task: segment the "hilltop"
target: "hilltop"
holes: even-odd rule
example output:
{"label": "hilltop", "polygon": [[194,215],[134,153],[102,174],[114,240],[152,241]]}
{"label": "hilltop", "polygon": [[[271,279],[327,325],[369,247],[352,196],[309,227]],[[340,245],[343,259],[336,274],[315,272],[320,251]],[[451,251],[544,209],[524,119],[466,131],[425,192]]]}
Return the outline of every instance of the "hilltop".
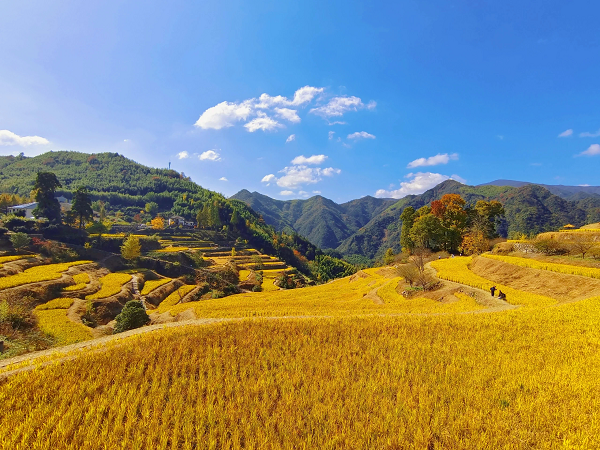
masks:
{"label": "hilltop", "polygon": [[[332,201],[319,196],[304,200],[278,201],[261,194],[242,191],[231,197],[244,201],[265,217],[266,221],[278,229],[289,227],[297,231],[305,223],[310,223],[312,232],[305,235],[314,243],[319,242],[323,248],[333,248],[345,255],[361,255],[370,258],[381,256],[388,247],[400,252],[399,242],[401,226],[400,216],[405,207],[411,206],[417,209],[447,194],[459,194],[470,204],[474,204],[479,200],[498,200],[504,205],[506,213],[505,218],[498,226],[497,231],[504,237],[516,233],[533,234],[555,230],[567,223],[579,226],[600,220],[600,197],[592,192],[578,191],[572,200],[568,200],[539,185],[518,182],[519,186],[513,186],[498,182],[477,186],[468,186],[453,180],[447,180],[420,195],[410,195],[399,200],[366,197],[339,205]],[[357,206],[362,213],[359,220],[354,221],[355,228],[346,225],[343,212],[351,205]],[[340,239],[336,236],[345,236]]]}

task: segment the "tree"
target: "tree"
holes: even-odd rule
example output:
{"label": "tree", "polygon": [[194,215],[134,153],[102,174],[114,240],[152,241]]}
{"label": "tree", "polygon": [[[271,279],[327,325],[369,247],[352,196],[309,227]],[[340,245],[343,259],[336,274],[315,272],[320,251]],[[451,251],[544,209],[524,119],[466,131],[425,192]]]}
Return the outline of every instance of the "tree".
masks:
{"label": "tree", "polygon": [[395,255],[393,250],[392,248],[388,248],[385,253],[384,258],[384,263],[385,265],[389,265],[393,263],[395,259]]}
{"label": "tree", "polygon": [[93,219],[93,211],[91,205],[91,200],[87,188],[80,186],[75,191],[73,195],[73,200],[72,211],[79,220],[79,227],[80,229],[84,227],[86,221],[89,221]]}
{"label": "tree", "polygon": [[117,323],[112,334],[115,334],[140,327],[148,323],[150,319],[141,302],[137,300],[131,300],[126,303],[121,312],[115,319]]}
{"label": "tree", "polygon": [[443,236],[442,226],[440,221],[437,217],[430,213],[418,218],[411,229],[410,236],[411,241],[413,242],[415,247],[430,249],[433,249],[438,247]]}
{"label": "tree", "polygon": [[489,250],[490,246],[489,240],[488,240],[486,235],[482,230],[472,229],[464,235],[460,247],[459,245],[459,250],[466,255],[480,254]]}
{"label": "tree", "polygon": [[54,173],[50,172],[39,172],[38,171],[34,188],[36,202],[38,202],[38,206],[34,209],[33,213],[36,217],[40,216],[45,217],[51,222],[60,222],[60,204],[55,197],[55,193],[56,189],[62,186]]}
{"label": "tree", "polygon": [[400,242],[402,249],[407,252],[410,252],[414,246],[414,242],[412,240],[410,236],[410,232],[414,224],[414,222],[417,217],[415,210],[412,206],[407,206],[403,211],[400,217],[402,224]]}
{"label": "tree", "polygon": [[10,236],[10,240],[13,246],[16,250],[19,250],[26,246],[30,243],[30,239],[29,237],[26,233],[18,232],[16,233],[15,233]]}
{"label": "tree", "polygon": [[467,227],[468,219],[468,214],[464,207],[466,202],[459,194],[445,194],[442,198],[431,203],[431,213],[440,220],[441,226],[440,244],[446,251],[456,251],[461,243],[463,233]]}
{"label": "tree", "polygon": [[151,215],[152,216],[156,216],[156,213],[157,215],[159,209],[159,205],[157,203],[153,202],[150,202],[145,204],[145,211]]}
{"label": "tree", "polygon": [[91,234],[97,234],[100,236],[105,233],[106,233],[112,228],[112,224],[111,223],[107,221],[103,222],[101,221],[97,221],[99,222],[93,222],[86,227],[87,231]]}
{"label": "tree", "polygon": [[153,229],[161,230],[165,228],[165,220],[161,216],[154,217],[156,218],[151,220],[151,224]]}
{"label": "tree", "polygon": [[472,229],[474,225],[479,231],[483,231],[488,239],[492,239],[498,236],[496,229],[496,223],[505,213],[504,209],[501,203],[495,200],[489,201],[479,200],[472,211],[476,214],[472,218]]}
{"label": "tree", "polygon": [[129,260],[133,260],[141,256],[141,245],[138,237],[132,235],[128,235],[130,236],[126,239],[121,247],[121,254],[124,259]]}
{"label": "tree", "polygon": [[572,233],[571,247],[575,254],[582,254],[582,258],[585,258],[586,253],[587,253],[597,245],[597,242],[592,241],[591,237],[586,235],[584,231],[584,233]]}

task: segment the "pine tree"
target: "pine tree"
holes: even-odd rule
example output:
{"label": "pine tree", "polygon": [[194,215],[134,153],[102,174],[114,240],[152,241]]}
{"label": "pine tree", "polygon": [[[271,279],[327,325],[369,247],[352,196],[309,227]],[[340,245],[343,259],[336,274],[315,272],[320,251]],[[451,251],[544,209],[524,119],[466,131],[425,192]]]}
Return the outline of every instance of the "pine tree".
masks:
{"label": "pine tree", "polygon": [[79,220],[79,227],[80,229],[84,227],[86,221],[89,221],[93,219],[93,211],[91,205],[91,200],[87,188],[83,187],[78,187],[74,193],[73,198],[72,212]]}
{"label": "pine tree", "polygon": [[35,199],[38,205],[32,213],[36,216],[46,217],[51,222],[60,222],[60,204],[55,197],[55,193],[56,189],[62,186],[54,173],[50,172],[38,172],[34,187],[35,195]]}

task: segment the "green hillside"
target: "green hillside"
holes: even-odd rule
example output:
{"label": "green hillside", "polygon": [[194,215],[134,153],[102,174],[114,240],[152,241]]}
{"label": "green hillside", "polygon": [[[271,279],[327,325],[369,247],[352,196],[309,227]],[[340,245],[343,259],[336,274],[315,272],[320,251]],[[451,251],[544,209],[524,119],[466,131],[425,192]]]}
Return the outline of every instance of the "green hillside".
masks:
{"label": "green hillside", "polygon": [[294,200],[286,201],[276,200],[256,192],[251,193],[245,189],[230,197],[243,201],[255,210],[260,212],[266,222],[279,230],[285,230],[294,231],[306,237],[313,243],[321,248],[337,248],[341,242],[354,234],[363,226],[396,201],[392,199],[380,199],[368,196],[345,203],[338,204],[321,196],[315,196],[305,200]]}
{"label": "green hillside", "polygon": [[[274,218],[272,223],[276,228],[284,224],[296,228],[297,224],[309,223],[311,228],[305,234],[310,240],[317,239],[323,243],[327,236],[335,235],[332,224],[344,223],[345,229],[340,225],[335,229],[342,235],[341,230],[353,231],[339,243],[336,249],[344,255],[360,255],[372,258],[381,256],[388,247],[400,252],[401,213],[406,206],[411,206],[417,209],[447,194],[455,193],[461,195],[472,206],[479,200],[497,200],[504,204],[506,214],[504,220],[497,224],[497,231],[504,236],[518,232],[528,234],[554,230],[569,222],[577,226],[600,220],[600,198],[593,194],[584,195],[581,199],[570,201],[553,194],[543,187],[529,184],[520,187],[488,185],[468,186],[449,179],[420,195],[411,195],[396,201],[387,199],[375,199],[367,197],[340,205],[326,199],[314,197],[307,200],[277,201],[261,194],[245,192],[245,196],[238,192],[237,197],[252,205],[255,210],[267,217]],[[365,204],[369,204],[362,215],[354,213],[351,217],[360,216],[360,220],[352,223],[348,215],[336,222],[330,219],[333,212],[342,208],[348,211],[352,205],[355,211]],[[306,205],[307,217],[294,216],[292,221],[282,211],[299,211],[298,204]],[[318,209],[313,205],[327,205],[327,211],[322,207]],[[263,205],[277,205],[267,209],[263,209]],[[313,208],[321,212],[314,215]],[[335,242],[333,237],[327,242]]]}

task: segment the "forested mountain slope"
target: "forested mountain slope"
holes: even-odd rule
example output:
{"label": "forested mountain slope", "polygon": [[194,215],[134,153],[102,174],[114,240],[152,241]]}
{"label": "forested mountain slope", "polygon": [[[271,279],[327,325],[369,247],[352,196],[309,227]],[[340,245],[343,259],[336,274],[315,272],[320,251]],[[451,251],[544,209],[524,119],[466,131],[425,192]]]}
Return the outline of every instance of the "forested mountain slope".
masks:
{"label": "forested mountain slope", "polygon": [[[523,184],[519,187],[490,185],[468,186],[452,180],[448,180],[422,194],[408,196],[396,201],[387,199],[380,203],[371,202],[369,197],[338,205],[321,197],[320,203],[328,205],[328,211],[337,211],[336,206],[348,209],[350,204],[357,202],[367,203],[372,206],[361,217],[362,221],[372,213],[372,218],[365,223],[360,221],[355,222],[355,231],[340,242],[336,249],[344,255],[361,255],[373,258],[382,255],[388,247],[400,252],[401,213],[406,206],[411,206],[417,209],[450,193],[460,194],[472,206],[479,200],[497,200],[504,204],[506,213],[505,220],[499,224],[498,232],[505,236],[517,232],[529,234],[555,230],[569,222],[576,226],[600,220],[600,198],[594,195],[588,195],[581,199],[570,201],[553,194],[543,187],[530,184]],[[236,194],[236,196],[252,205],[255,210],[265,216],[280,218],[285,206],[263,210],[262,205],[275,205],[290,205],[300,202],[310,204],[316,197],[304,201],[278,201],[256,193],[251,194],[246,191],[247,195]],[[307,218],[294,216],[294,222],[287,221],[285,226],[293,226],[297,223],[309,223],[313,230],[319,230],[317,237],[321,238],[323,231],[331,228],[331,223],[326,213],[321,215],[311,215]],[[308,226],[304,234],[310,239],[315,239],[315,233],[311,234]],[[345,229],[353,229],[349,225]]]}
{"label": "forested mountain slope", "polygon": [[286,201],[276,200],[256,192],[251,193],[245,189],[230,197],[243,201],[261,214],[266,222],[279,230],[292,230],[306,237],[316,245],[322,248],[337,248],[343,240],[351,236],[374,217],[397,201],[392,199],[380,199],[368,196],[345,203],[338,204],[321,196],[315,196],[305,200],[292,200]]}

